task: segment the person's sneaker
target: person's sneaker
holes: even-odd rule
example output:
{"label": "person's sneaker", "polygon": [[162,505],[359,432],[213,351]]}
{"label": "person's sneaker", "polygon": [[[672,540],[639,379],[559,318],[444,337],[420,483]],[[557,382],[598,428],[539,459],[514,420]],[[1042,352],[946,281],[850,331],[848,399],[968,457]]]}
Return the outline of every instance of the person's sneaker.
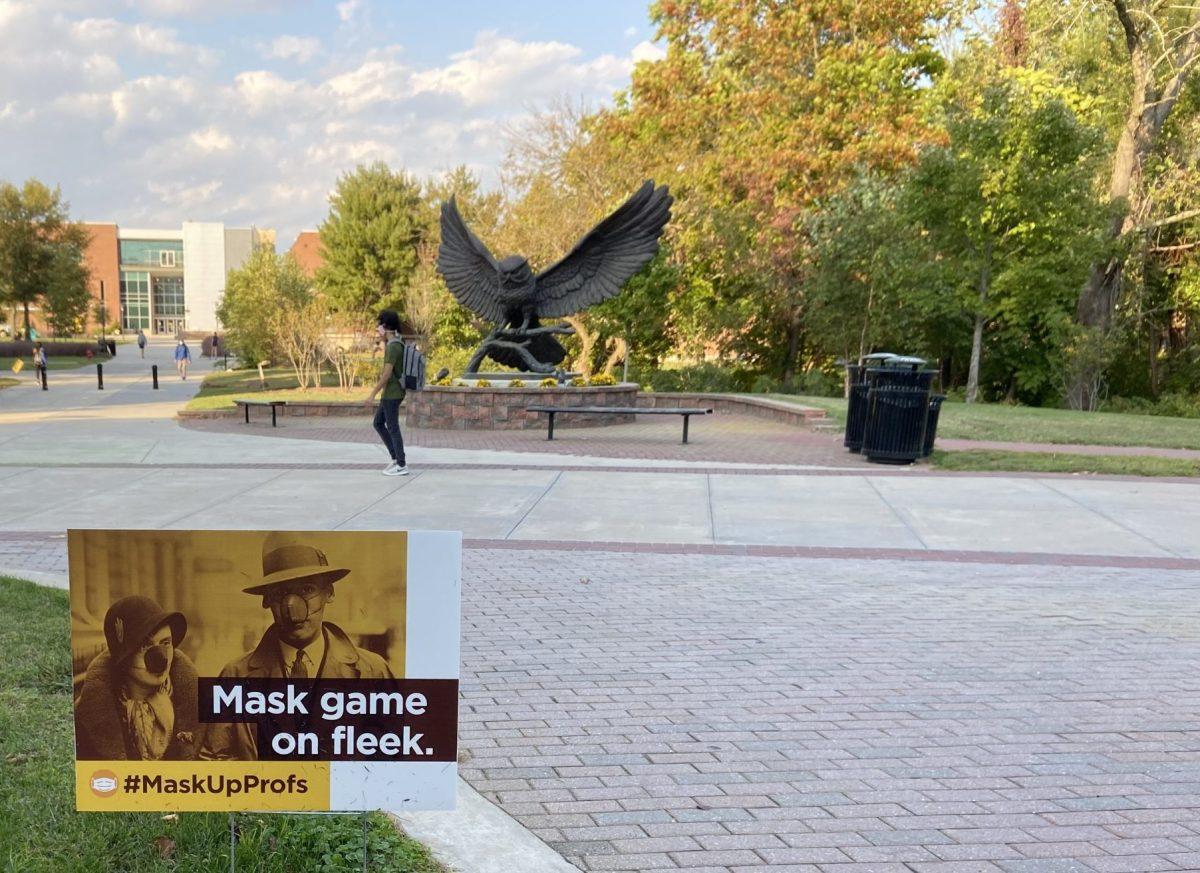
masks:
{"label": "person's sneaker", "polygon": [[406,467],[404,467],[394,464],[384,471],[384,475],[391,476],[405,476],[409,474],[409,472]]}
{"label": "person's sneaker", "polygon": [[386,474],[390,473],[393,469],[397,467],[397,463],[393,460],[384,468],[382,472]]}

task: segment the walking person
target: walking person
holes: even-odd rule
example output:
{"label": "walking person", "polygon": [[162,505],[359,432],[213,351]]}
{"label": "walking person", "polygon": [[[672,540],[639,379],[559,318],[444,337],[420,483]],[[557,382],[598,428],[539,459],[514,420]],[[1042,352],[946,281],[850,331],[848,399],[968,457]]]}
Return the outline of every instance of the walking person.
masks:
{"label": "walking person", "polygon": [[141,358],[145,358],[145,350],[147,342],[143,329],[139,327],[137,334],[137,344],[140,352]]}
{"label": "walking person", "polygon": [[383,310],[378,316],[377,333],[384,341],[384,360],[380,377],[365,402],[369,405],[374,402],[376,395],[382,394],[373,420],[374,427],[387,449],[392,461],[383,471],[386,476],[408,476],[403,440],[399,422],[399,406],[406,396],[400,380],[403,358],[404,345],[399,336],[400,322],[398,314],[393,310]]}
{"label": "walking person", "polygon": [[36,341],[33,352],[35,371],[35,376],[38,383],[43,384],[45,380],[45,374],[47,367],[47,358],[45,349],[41,341]]}
{"label": "walking person", "polygon": [[174,358],[177,370],[182,380],[186,381],[188,365],[191,361],[190,349],[182,338],[177,340],[177,345],[174,354]]}

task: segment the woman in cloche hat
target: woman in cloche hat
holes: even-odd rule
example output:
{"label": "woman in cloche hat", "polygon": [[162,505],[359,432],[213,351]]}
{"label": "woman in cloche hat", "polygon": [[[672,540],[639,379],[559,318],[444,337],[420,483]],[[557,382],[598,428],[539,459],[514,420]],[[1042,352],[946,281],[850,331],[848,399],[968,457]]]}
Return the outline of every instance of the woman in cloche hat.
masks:
{"label": "woman in cloche hat", "polygon": [[177,648],[187,632],[187,622],[180,612],[166,613],[158,603],[148,597],[131,595],[114,602],[104,617],[104,632],[108,648],[91,661],[75,708],[77,758],[84,760],[183,760],[195,758],[198,733],[197,674],[194,664]]}

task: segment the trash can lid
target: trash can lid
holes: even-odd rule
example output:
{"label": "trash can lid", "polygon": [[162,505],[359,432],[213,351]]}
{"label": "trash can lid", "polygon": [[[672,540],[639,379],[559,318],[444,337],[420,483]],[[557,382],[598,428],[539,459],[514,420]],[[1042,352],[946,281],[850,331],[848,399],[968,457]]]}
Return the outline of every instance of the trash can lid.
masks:
{"label": "trash can lid", "polygon": [[863,356],[863,361],[871,361],[878,362],[887,361],[897,357],[894,353],[880,352],[878,353],[873,353]]}

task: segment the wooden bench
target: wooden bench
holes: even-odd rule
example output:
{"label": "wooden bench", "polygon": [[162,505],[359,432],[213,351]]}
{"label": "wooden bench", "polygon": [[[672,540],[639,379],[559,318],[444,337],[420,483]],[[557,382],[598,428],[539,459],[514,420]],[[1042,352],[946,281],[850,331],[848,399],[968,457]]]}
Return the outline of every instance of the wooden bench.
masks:
{"label": "wooden bench", "polygon": [[681,415],[683,419],[682,443],[686,444],[688,440],[689,422],[692,415],[712,414],[712,408],[646,408],[583,406],[577,407],[535,405],[526,407],[527,412],[543,412],[548,414],[548,440],[554,440],[554,431],[555,415],[559,413],[584,413],[606,415],[610,414],[661,415]]}
{"label": "wooden bench", "polygon": [[286,401],[277,400],[236,399],[235,405],[243,407],[246,425],[250,423],[249,410],[251,406],[266,407],[271,407],[272,423],[273,428],[277,426],[277,409],[286,405]]}

